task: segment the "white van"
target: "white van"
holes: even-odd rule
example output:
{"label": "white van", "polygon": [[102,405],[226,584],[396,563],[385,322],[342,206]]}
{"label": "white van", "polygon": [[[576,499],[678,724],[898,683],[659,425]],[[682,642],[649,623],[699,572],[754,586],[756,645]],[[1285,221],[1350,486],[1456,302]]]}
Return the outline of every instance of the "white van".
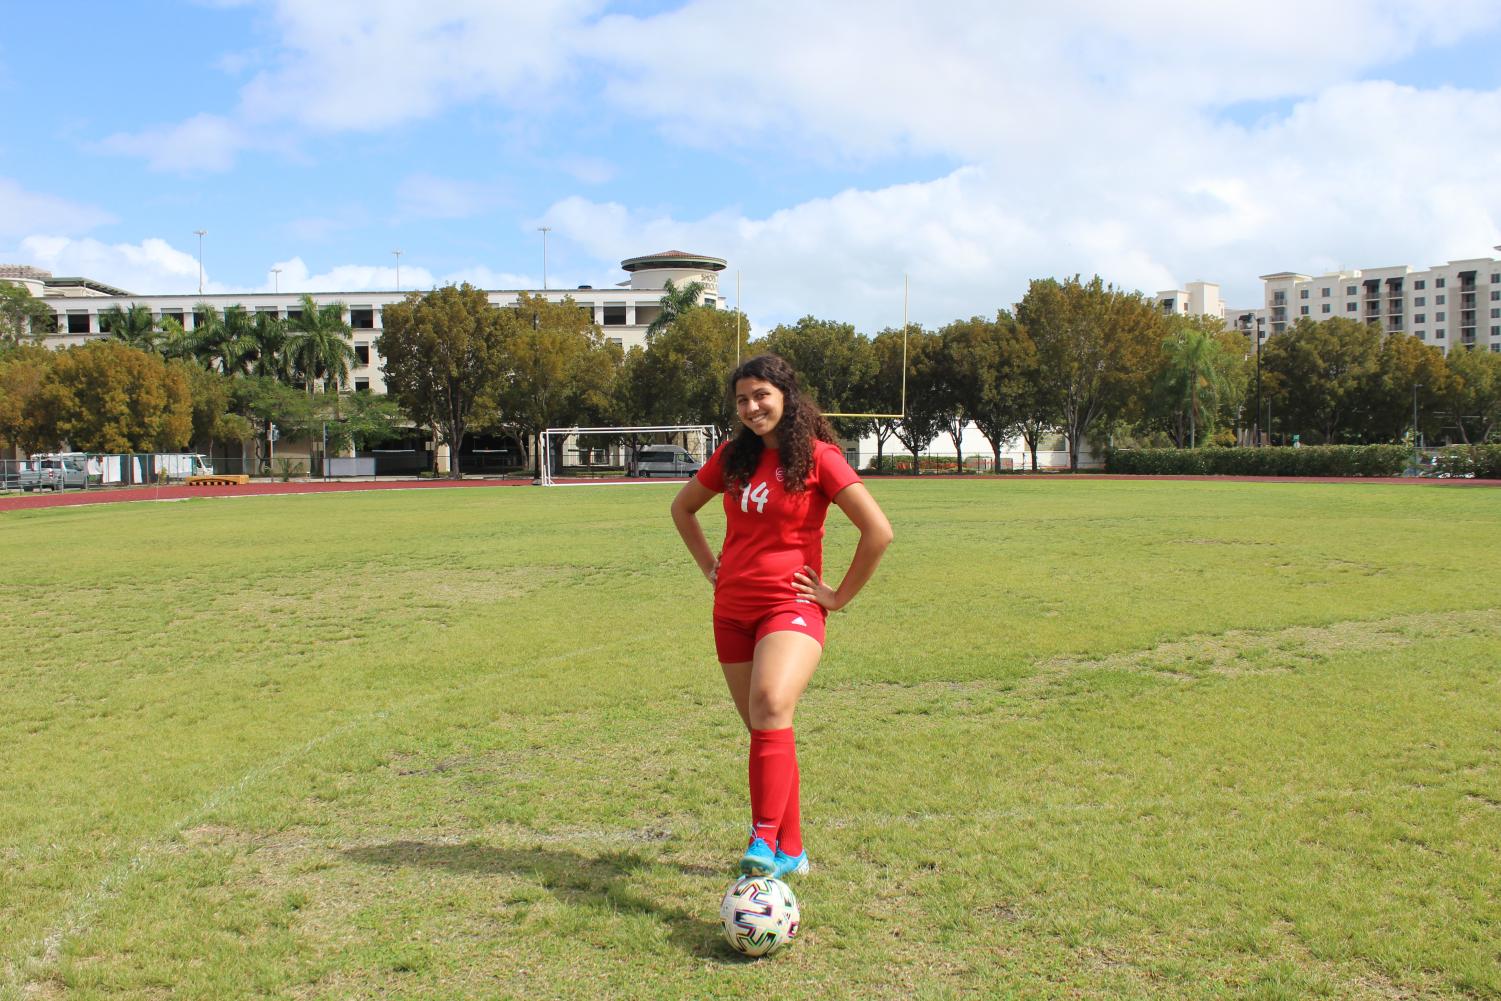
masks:
{"label": "white van", "polygon": [[696,473],[702,464],[692,457],[683,447],[675,445],[646,445],[635,452],[628,470],[630,475],[640,477],[665,476],[677,478],[686,478]]}

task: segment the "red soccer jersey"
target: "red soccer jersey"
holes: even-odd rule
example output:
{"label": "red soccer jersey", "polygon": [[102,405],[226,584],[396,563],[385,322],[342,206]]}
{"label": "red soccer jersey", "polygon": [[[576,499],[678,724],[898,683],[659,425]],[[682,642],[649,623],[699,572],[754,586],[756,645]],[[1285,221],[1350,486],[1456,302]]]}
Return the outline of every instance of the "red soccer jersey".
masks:
{"label": "red soccer jersey", "polygon": [[[750,613],[798,597],[792,586],[792,575],[806,564],[820,573],[825,518],[830,501],[844,488],[860,480],[836,446],[815,439],[812,465],[803,492],[794,493],[784,490],[779,450],[765,449],[750,481],[735,492],[725,492],[726,529],[715,592],[715,607],[737,613]],[[701,484],[716,492],[724,492],[724,456],[728,442],[718,448],[697,474]]]}

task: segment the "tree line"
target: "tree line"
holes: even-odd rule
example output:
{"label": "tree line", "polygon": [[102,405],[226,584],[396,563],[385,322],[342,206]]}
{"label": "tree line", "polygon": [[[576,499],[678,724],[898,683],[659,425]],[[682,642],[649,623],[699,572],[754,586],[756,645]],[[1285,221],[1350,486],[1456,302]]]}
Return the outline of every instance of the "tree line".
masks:
{"label": "tree line", "polygon": [[[184,444],[184,412],[192,411],[188,439],[201,442],[251,439],[273,421],[293,431],[333,421],[335,441],[362,448],[406,424],[426,429],[456,457],[467,434],[511,432],[531,444],[546,426],[693,423],[731,430],[725,378],[738,357],[769,350],[788,358],[819,405],[831,412],[895,415],[835,419],[836,431],[849,438],[874,437],[878,463],[889,450],[917,455],[944,439],[962,459],[963,432],[971,425],[987,440],[998,468],[1003,443],[1021,438],[1035,467],[1042,440],[1061,435],[1074,468],[1088,446],[1233,446],[1254,425],[1310,443],[1392,442],[1416,432],[1430,440],[1485,441],[1495,434],[1501,406],[1501,354],[1457,349],[1446,356],[1434,345],[1345,319],[1301,320],[1254,351],[1244,335],[1211,318],[1166,315],[1144,295],[1079,276],[1033,280],[1016,306],[931,329],[915,324],[865,334],[851,324],[808,316],[747,341],[745,316],[698,304],[701,286],[668,287],[644,346],[625,351],[606,339],[586,306],[527,294],[502,309],[468,284],[414,293],[385,308],[379,340],[389,398],[345,393],[352,354],[341,304],[319,306],[308,297],[290,319],[202,305],[193,331],[136,307],[106,313],[109,338],[51,356],[27,348],[13,330],[0,369],[0,434],[20,448],[68,440],[76,448],[114,450],[121,444]],[[139,387],[139,402],[90,421],[83,413],[121,395],[108,387]],[[121,347],[153,357],[157,362],[127,361]],[[62,356],[96,354],[60,365]]]}

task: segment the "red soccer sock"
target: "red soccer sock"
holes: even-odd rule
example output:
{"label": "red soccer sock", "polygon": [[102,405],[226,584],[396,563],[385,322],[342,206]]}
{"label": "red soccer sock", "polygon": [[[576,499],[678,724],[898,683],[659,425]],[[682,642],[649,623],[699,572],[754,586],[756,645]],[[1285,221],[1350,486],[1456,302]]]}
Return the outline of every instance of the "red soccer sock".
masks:
{"label": "red soccer sock", "polygon": [[779,849],[788,855],[795,856],[803,851],[802,838],[800,826],[800,772],[797,761],[795,743],[794,744],[792,758],[792,780],[778,835]]}
{"label": "red soccer sock", "polygon": [[782,825],[791,789],[795,786],[796,766],[794,731],[791,727],[778,730],[751,730],[749,761],[749,785],[754,833],[774,847]]}

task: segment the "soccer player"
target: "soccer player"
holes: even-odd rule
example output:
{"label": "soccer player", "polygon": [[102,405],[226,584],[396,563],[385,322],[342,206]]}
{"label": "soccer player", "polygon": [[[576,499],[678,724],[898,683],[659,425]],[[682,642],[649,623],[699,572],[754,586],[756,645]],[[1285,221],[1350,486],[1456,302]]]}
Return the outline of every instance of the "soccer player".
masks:
{"label": "soccer player", "polygon": [[[714,589],[713,628],[718,658],[736,707],[750,734],[749,772],[752,830],[739,868],[743,874],[783,876],[807,873],[808,861],[800,830],[799,777],[793,726],[793,713],[821,658],[827,612],[844,608],[871,577],[893,536],[888,520],[836,445],[828,423],[811,400],[800,392],[794,370],[783,358],[768,354],[746,360],[731,374],[730,385],[741,428],[721,446],[675,497],[671,510],[674,523],[690,553]],[[824,522],[830,502],[838,506],[861,533],[852,563],[837,587],[830,586],[821,575]],[[724,544],[716,558],[695,515],[721,491],[727,522]]]}

